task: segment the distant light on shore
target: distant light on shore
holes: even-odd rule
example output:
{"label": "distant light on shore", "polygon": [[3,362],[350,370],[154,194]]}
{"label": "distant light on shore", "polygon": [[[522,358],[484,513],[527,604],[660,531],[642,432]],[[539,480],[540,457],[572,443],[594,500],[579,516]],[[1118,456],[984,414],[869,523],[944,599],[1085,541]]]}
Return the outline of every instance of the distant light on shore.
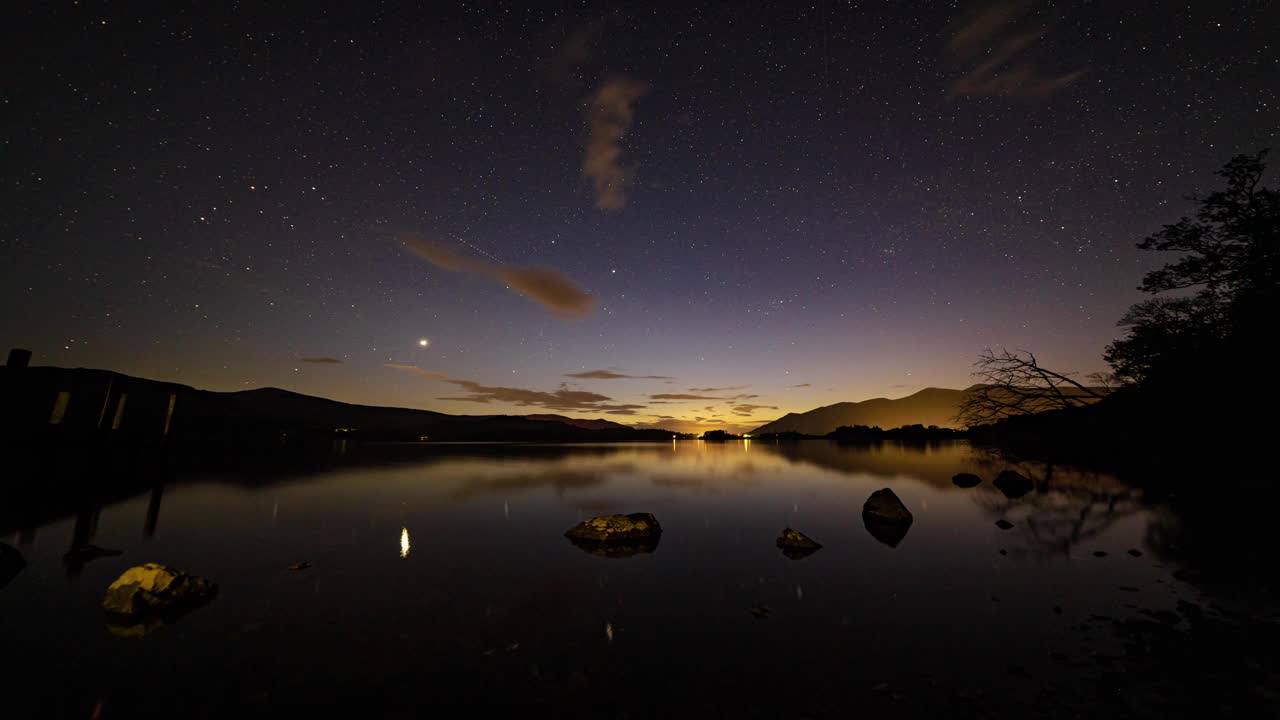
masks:
{"label": "distant light on shore", "polygon": [[402,527],[402,530],[400,538],[400,556],[403,558],[407,557],[410,551],[410,542],[407,527]]}

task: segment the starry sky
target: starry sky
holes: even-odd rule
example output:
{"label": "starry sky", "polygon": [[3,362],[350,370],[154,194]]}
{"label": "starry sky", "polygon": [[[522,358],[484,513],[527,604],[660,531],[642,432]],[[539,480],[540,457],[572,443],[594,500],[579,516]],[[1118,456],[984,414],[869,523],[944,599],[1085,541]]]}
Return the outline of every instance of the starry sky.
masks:
{"label": "starry sky", "polygon": [[4,29],[0,151],[0,341],[34,350],[36,364],[97,367],[224,391],[271,385],[346,401],[469,413],[557,413],[678,429],[747,429],[785,413],[840,401],[906,395],[927,386],[967,387],[972,360],[987,346],[1031,349],[1051,367],[1093,373],[1144,271],[1164,262],[1133,244],[1188,209],[1187,195],[1216,187],[1213,171],[1233,155],[1275,145],[1280,127],[1280,4],[1269,2],[826,2],[811,3],[339,3],[24,3],[9,9]]}

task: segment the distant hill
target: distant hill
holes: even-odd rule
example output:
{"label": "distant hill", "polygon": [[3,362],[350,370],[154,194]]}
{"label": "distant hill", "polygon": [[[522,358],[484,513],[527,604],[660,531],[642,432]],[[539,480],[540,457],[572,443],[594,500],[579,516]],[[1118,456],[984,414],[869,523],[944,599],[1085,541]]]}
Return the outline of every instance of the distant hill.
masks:
{"label": "distant hill", "polygon": [[182,442],[216,438],[256,440],[341,435],[375,440],[492,441],[559,442],[669,441],[673,433],[663,430],[639,430],[608,420],[578,419],[555,415],[453,415],[418,409],[355,405],[274,388],[229,392],[214,392],[102,370],[32,367],[20,369],[0,368],[0,390],[4,391],[6,406],[0,429],[17,437],[34,433],[72,436],[105,430],[122,437],[159,438],[168,423],[170,440]]}
{"label": "distant hill", "polygon": [[[751,432],[756,435],[775,433],[796,432],[809,435],[825,435],[842,426],[877,426],[886,430],[909,425],[937,426],[941,428],[959,428],[956,417],[967,394],[985,387],[978,384],[964,389],[926,388],[906,397],[895,399],[877,398],[859,402],[842,402],[801,413],[790,413]],[[1063,394],[1084,396],[1084,392],[1064,387]],[[1089,390],[1103,394],[1107,393],[1104,388],[1096,387]]]}
{"label": "distant hill", "polygon": [[858,402],[843,402],[821,407],[802,413],[791,413],[751,431],[754,435],[785,432],[796,432],[813,435],[824,435],[841,426],[866,425],[889,429],[911,424],[934,425],[941,427],[957,427],[955,419],[967,390],[928,388],[899,399],[876,398]]}

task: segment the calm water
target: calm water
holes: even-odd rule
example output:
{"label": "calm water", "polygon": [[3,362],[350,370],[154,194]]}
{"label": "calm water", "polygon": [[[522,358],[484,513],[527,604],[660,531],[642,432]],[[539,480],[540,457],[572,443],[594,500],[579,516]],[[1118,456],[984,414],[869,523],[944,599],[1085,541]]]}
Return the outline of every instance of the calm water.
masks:
{"label": "calm water", "polygon": [[[1085,707],[1105,657],[1120,645],[1092,616],[1118,618],[1175,609],[1179,599],[1197,599],[1146,545],[1163,512],[1110,476],[1039,465],[1007,466],[962,444],[850,448],[819,441],[779,446],[691,441],[662,445],[568,446],[426,446],[398,449],[393,460],[287,477],[192,476],[79,518],[80,538],[124,554],[69,566],[63,559],[78,530],[75,517],[2,538],[23,553],[28,565],[0,593],[0,629],[6,697],[32,701],[41,716],[116,717],[131,713],[211,716],[227,709],[377,708],[370,714],[427,713],[453,703],[567,710],[593,702],[602,717],[634,717],[677,709],[706,716],[816,717],[882,705],[902,714],[979,706],[978,712],[1046,702]],[[212,603],[140,639],[113,636],[97,606],[106,587],[125,567],[156,561],[215,580],[222,592]],[[655,552],[627,558],[594,557],[568,542],[562,532],[585,517],[615,512],[653,512],[665,530]],[[859,513],[867,496],[883,486],[894,489],[916,517],[905,538],[893,548],[867,532]],[[826,547],[803,560],[787,559],[773,543],[786,526],[803,531]],[[1034,478],[1038,489],[1020,499],[1007,499],[990,481],[1008,466]],[[951,485],[955,472],[976,472],[985,482],[972,490]]]}

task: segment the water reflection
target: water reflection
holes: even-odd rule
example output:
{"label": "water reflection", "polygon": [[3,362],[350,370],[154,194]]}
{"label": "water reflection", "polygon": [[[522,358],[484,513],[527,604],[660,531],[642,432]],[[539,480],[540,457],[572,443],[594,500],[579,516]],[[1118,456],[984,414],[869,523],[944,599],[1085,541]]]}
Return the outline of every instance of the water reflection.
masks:
{"label": "water reflection", "polygon": [[[980,487],[974,491],[974,502],[994,520],[1005,520],[1012,523],[1011,540],[1025,550],[1044,555],[1069,556],[1082,545],[1094,543],[1121,521],[1147,511],[1141,491],[1125,485],[1109,474],[1056,467],[1052,464],[1021,463],[1015,470],[1002,470],[1000,477],[1006,478],[1006,488]],[[990,459],[990,464],[1001,464],[1000,459]],[[1010,479],[1014,474],[1021,480]]]}
{"label": "water reflection", "polygon": [[862,517],[866,531],[879,542],[892,548],[897,548],[905,538],[912,525],[912,520],[898,521],[890,521],[877,518],[872,515],[864,513]]}
{"label": "water reflection", "polygon": [[96,536],[100,519],[101,507],[92,507],[77,514],[69,548],[63,556],[63,561],[66,574],[70,576],[76,576],[80,574],[87,563],[100,558],[120,556],[123,551],[100,547],[91,543]]}
{"label": "water reflection", "polygon": [[[1056,672],[1045,651],[1094,613],[1115,616],[1124,603],[1152,605],[1147,591],[1172,572],[1153,566],[1157,555],[1125,556],[1151,529],[1141,494],[1108,475],[994,458],[960,443],[849,446],[817,441],[786,444],[675,442],[649,445],[394,447],[378,462],[359,463],[370,451],[353,442],[341,466],[290,472],[225,473],[183,477],[119,503],[75,507],[59,521],[15,517],[9,532],[25,527],[42,542],[21,546],[29,568],[0,594],[0,637],[33,651],[32,668],[67,662],[93,680],[68,692],[89,694],[101,686],[142,703],[199,695],[241,707],[262,696],[262,677],[276,678],[269,704],[300,697],[321,704],[336,692],[325,681],[340,676],[351,695],[412,706],[426,690],[481,699],[501,694],[544,708],[609,697],[647,711],[649,694],[707,686],[727,698],[748,683],[754,693],[796,696],[795,687],[847,688],[839,679],[854,676],[906,685],[924,675],[970,688],[990,681],[990,669],[1017,663],[1046,677]],[[225,583],[225,602],[144,643],[157,652],[138,652],[139,643],[111,642],[96,606],[106,585],[125,565],[169,560]],[[665,541],[565,545],[561,533],[586,516],[641,509],[662,517]],[[858,513],[874,491],[887,487],[911,510],[914,523],[879,523]],[[125,559],[83,562],[72,581],[59,576],[67,542],[82,549],[97,543],[125,550]],[[775,541],[783,527],[800,528],[825,546],[817,555],[780,551]],[[1015,500],[987,481],[1006,469],[1023,474],[1033,487]],[[838,692],[816,706],[816,717],[852,706],[861,698]],[[180,638],[195,651],[176,669],[164,644]],[[1063,563],[1059,556],[1109,549],[1109,560]],[[415,573],[399,572],[411,551],[409,525],[416,527]],[[985,479],[974,488],[959,488],[951,479],[967,471]],[[35,672],[0,664],[0,674],[19,683]],[[12,578],[6,546],[0,545],[0,585]],[[285,570],[303,556],[316,563],[306,574]],[[399,527],[399,560],[384,544]],[[964,663],[953,662],[952,648],[965,648]],[[1015,524],[1006,532],[993,525],[1001,517]]]}
{"label": "water reflection", "polygon": [[9,584],[26,565],[25,559],[20,551],[4,543],[0,543],[0,591]]}

